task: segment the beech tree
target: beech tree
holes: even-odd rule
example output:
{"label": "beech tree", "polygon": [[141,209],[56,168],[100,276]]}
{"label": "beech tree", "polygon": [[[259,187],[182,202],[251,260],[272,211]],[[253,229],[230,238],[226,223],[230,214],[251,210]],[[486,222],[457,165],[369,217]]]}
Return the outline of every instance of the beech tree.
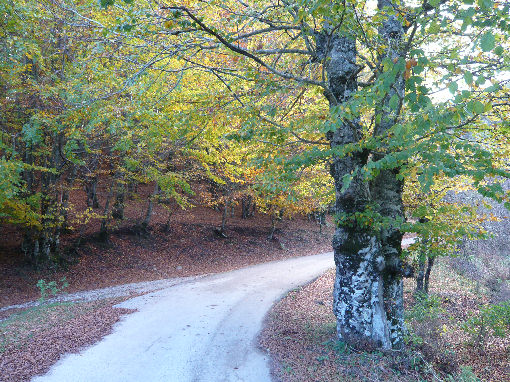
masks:
{"label": "beech tree", "polygon": [[[415,222],[406,220],[403,199],[404,180],[416,176],[422,193],[427,193],[440,177],[455,179],[460,176],[467,177],[478,191],[499,201],[509,200],[496,179],[509,176],[508,163],[493,160],[493,152],[483,145],[484,135],[493,130],[503,136],[508,130],[508,34],[510,27],[510,3],[487,0],[447,0],[358,2],[349,0],[233,0],[227,1],[99,0],[103,10],[88,14],[82,12],[83,5],[94,2],[56,1],[64,13],[74,15],[112,51],[111,60],[125,63],[116,94],[128,87],[144,82],[144,74],[165,73],[174,81],[167,92],[176,91],[188,72],[194,73],[195,84],[205,96],[201,103],[209,102],[237,122],[240,142],[256,141],[267,146],[259,152],[262,160],[282,164],[290,179],[310,167],[319,168],[327,163],[334,182],[337,226],[333,241],[336,270],[333,310],[337,318],[337,337],[350,342],[367,341],[383,348],[399,348],[403,346],[402,234],[419,230]],[[470,134],[478,135],[478,140],[465,139]],[[221,91],[221,100],[209,93]]]}
{"label": "beech tree", "polygon": [[[401,242],[403,232],[415,229],[405,218],[402,196],[404,182],[419,157],[420,165],[418,179],[424,192],[431,188],[437,174],[452,178],[462,175],[470,177],[480,192],[500,200],[506,197],[497,182],[483,182],[497,175],[508,176],[504,168],[493,166],[492,154],[481,145],[462,139],[466,133],[484,124],[482,114],[496,115],[506,107],[504,98],[490,98],[493,92],[504,89],[506,81],[501,75],[509,68],[505,49],[509,4],[489,1],[433,1],[421,3],[382,0],[376,3],[313,0],[309,1],[237,1],[172,3],[155,1],[135,2],[130,12],[138,12],[147,22],[160,24],[159,34],[166,32],[171,38],[161,43],[168,52],[179,47],[182,61],[199,65],[201,69],[215,74],[232,93],[232,101],[247,106],[244,110],[252,119],[245,118],[246,124],[252,128],[254,118],[258,121],[261,136],[271,136],[273,144],[287,133],[302,142],[318,144],[314,148],[305,150],[288,163],[288,172],[328,159],[336,191],[337,226],[333,241],[337,269],[333,309],[337,318],[338,338],[350,341],[369,341],[384,348],[403,347],[403,308]],[[316,98],[308,105],[319,119],[307,124],[304,116],[287,116],[284,102],[275,107],[274,100],[291,93],[296,101],[309,88],[324,95],[328,108],[324,109]],[[148,43],[155,37],[137,31],[147,30],[142,21],[131,26],[135,35]],[[448,101],[433,102],[432,94],[445,86],[451,94]],[[259,87],[259,91],[248,94],[243,86]],[[319,134],[324,134],[329,144],[325,145]],[[103,5],[113,5],[114,1],[104,1]],[[490,78],[491,86],[483,86]],[[231,57],[220,62],[219,57]]]}

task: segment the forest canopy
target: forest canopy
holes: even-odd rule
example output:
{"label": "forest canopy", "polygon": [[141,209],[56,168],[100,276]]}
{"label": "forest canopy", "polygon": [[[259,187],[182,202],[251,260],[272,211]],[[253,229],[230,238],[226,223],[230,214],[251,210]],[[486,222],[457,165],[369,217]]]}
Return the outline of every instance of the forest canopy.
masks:
{"label": "forest canopy", "polygon": [[[122,219],[128,195],[137,195],[137,185],[150,185],[152,192],[137,228],[147,233],[155,203],[167,207],[170,220],[173,208],[191,209],[196,202],[225,209],[237,202],[255,206],[273,218],[298,214],[323,213],[334,210],[337,227],[333,244],[337,269],[334,310],[339,321],[339,337],[365,336],[384,347],[401,347],[403,325],[402,286],[403,259],[414,254],[402,251],[400,242],[405,232],[416,233],[429,248],[428,257],[452,253],[458,240],[484,236],[475,205],[448,203],[445,194],[471,189],[510,207],[509,193],[502,188],[501,181],[509,176],[509,59],[510,3],[489,0],[375,1],[273,0],[249,1],[68,0],[22,1],[1,0],[0,83],[0,221],[23,231],[22,252],[35,265],[59,259],[61,235],[95,220],[105,241],[116,221]],[[80,209],[70,203],[70,192],[86,192],[87,209]],[[105,199],[98,201],[97,187],[108,189]],[[353,306],[361,293],[364,300]]]}

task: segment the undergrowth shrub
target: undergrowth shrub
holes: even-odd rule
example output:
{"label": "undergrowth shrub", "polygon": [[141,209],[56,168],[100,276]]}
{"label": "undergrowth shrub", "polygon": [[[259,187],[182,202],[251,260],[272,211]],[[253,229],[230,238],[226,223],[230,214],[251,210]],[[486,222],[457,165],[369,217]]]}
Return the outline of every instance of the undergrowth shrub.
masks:
{"label": "undergrowth shrub", "polygon": [[489,335],[503,338],[508,335],[510,335],[510,302],[506,302],[498,305],[488,305],[484,307],[475,315],[471,317],[462,325],[462,329],[469,334],[473,345],[480,350],[484,350],[486,346],[486,341]]}
{"label": "undergrowth shrub", "polygon": [[406,323],[408,330],[406,338],[407,343],[421,352],[428,361],[432,362],[442,371],[449,374],[453,374],[457,371],[458,365],[456,353],[449,347],[447,342],[441,334],[446,326],[444,324],[446,320],[446,310],[442,307],[440,297],[435,295],[420,294],[415,294],[415,303],[406,313]]}
{"label": "undergrowth shrub", "polygon": [[480,382],[480,379],[475,375],[470,367],[466,366],[460,366],[460,371],[454,376],[448,376],[447,381],[448,382]]}
{"label": "undergrowth shrub", "polygon": [[43,302],[48,299],[49,296],[55,296],[59,293],[63,292],[69,285],[69,284],[64,276],[59,282],[55,281],[47,282],[43,279],[40,279],[36,284],[40,291],[41,296],[39,299],[40,302]]}

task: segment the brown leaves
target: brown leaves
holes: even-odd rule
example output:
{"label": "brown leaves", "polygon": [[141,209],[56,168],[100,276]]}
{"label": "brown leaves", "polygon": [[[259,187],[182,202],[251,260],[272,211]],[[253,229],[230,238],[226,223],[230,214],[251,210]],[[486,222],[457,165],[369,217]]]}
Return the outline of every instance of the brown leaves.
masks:
{"label": "brown leaves", "polygon": [[406,69],[404,75],[405,80],[407,80],[409,79],[411,75],[411,71],[413,67],[417,65],[417,61],[414,57],[406,62]]}
{"label": "brown leaves", "polygon": [[[126,283],[225,271],[261,262],[330,251],[331,245],[332,224],[323,235],[315,223],[301,218],[283,221],[278,236],[281,242],[285,243],[285,251],[277,242],[266,239],[270,229],[270,219],[264,215],[257,215],[248,219],[240,219],[240,210],[230,219],[227,229],[228,238],[222,239],[215,237],[213,230],[221,220],[220,212],[205,208],[195,208],[190,211],[178,211],[174,213],[168,233],[163,229],[168,213],[160,206],[155,207],[151,235],[146,238],[138,236],[130,227],[137,221],[143,202],[127,205],[125,212],[126,218],[112,235],[111,243],[106,245],[93,241],[94,227],[93,221],[83,239],[87,243],[78,249],[80,256],[77,263],[70,265],[68,272],[45,271],[41,273],[22,266],[15,241],[17,237],[8,230],[2,230],[3,245],[11,243],[11,251],[0,251],[0,267],[5,277],[0,278],[1,300],[3,306],[38,298],[37,280],[43,278],[48,281],[66,276],[70,284],[68,292],[94,289]],[[4,338],[10,338],[5,351],[0,354],[1,381],[23,381],[35,374],[44,372],[64,353],[77,351],[83,346],[93,343],[109,332],[112,324],[126,311],[111,308],[111,303],[89,303],[54,308],[41,313],[40,319],[27,320],[0,329],[0,346]]]}
{"label": "brown leaves", "polygon": [[40,307],[12,317],[0,327],[0,337],[5,341],[3,344],[4,348],[0,350],[0,370],[2,370],[0,381],[4,382],[11,381],[15,382],[28,381],[33,376],[46,372],[63,354],[77,352],[85,346],[91,345],[110,332],[113,324],[117,322],[121,315],[131,312],[127,309],[116,309],[111,306],[120,302],[119,298],[96,302]]}

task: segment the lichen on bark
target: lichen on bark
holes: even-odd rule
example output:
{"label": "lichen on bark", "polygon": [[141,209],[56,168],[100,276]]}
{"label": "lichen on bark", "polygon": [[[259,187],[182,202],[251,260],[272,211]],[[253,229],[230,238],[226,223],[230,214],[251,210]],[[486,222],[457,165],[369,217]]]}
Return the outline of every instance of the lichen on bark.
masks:
{"label": "lichen on bark", "polygon": [[[403,296],[401,264],[401,243],[402,235],[397,226],[388,226],[376,231],[352,218],[340,220],[333,241],[336,270],[333,310],[337,318],[337,332],[340,339],[352,342],[370,343],[376,347],[389,348],[399,348],[403,346]],[[368,182],[358,170],[370,160],[378,160],[387,154],[384,147],[377,153],[373,153],[369,156],[366,150],[355,151],[346,156],[334,157],[331,166],[331,174],[335,181],[337,214],[350,217],[364,213],[369,205],[376,207],[376,212],[382,217],[392,219],[403,219],[402,182],[397,177],[398,169],[383,170],[372,182]],[[319,53],[326,64],[329,90],[326,94],[332,108],[349,101],[358,88],[357,76],[358,72],[356,42],[352,37],[338,33],[326,33],[316,36]],[[374,136],[385,134],[395,123],[399,110],[388,110],[389,101],[393,95],[404,96],[404,81],[398,75],[396,81],[387,92],[380,106],[374,111],[381,116],[374,129]],[[381,62],[384,58],[398,59],[403,30],[398,20],[389,16],[380,29],[380,37],[386,47],[380,57]],[[358,119],[338,120],[336,130],[327,136],[333,149],[337,147],[359,142],[363,134]],[[348,187],[344,187],[345,174],[355,174]],[[379,8],[392,4],[387,1],[378,1]]]}

